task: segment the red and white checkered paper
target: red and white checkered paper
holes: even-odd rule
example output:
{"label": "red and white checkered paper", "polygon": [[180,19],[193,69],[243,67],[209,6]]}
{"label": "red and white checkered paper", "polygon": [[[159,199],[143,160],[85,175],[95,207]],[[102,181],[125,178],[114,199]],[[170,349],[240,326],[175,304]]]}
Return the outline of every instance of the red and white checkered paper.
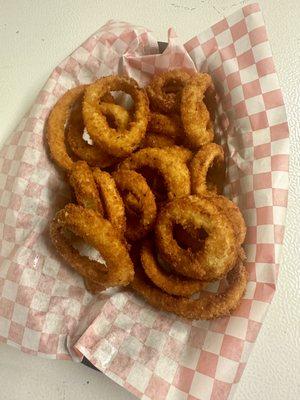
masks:
{"label": "red and white checkered paper", "polygon": [[[171,28],[169,32],[169,45],[163,54],[159,54],[157,41],[147,29],[122,22],[110,21],[78,48],[55,69],[30,110],[6,143],[0,154],[0,342],[8,343],[26,352],[51,358],[80,360],[83,354],[98,368],[119,384],[144,400],[186,400],[226,399],[231,397],[240,378],[275,290],[287,203],[289,142],[286,114],[262,15],[256,3],[241,9],[182,45]],[[67,90],[81,83],[89,83],[103,75],[127,73],[144,85],[154,73],[178,67],[209,71],[212,75],[221,98],[220,113],[222,142],[227,143],[229,180],[228,193],[240,206],[248,227],[245,249],[248,257],[247,267],[250,275],[246,293],[239,308],[229,317],[214,321],[189,321],[155,310],[135,295],[125,290],[111,290],[94,297],[85,291],[82,279],[58,256],[49,239],[49,222],[56,210],[63,206],[68,196],[68,187],[60,173],[49,159],[45,144],[44,125],[50,110],[60,96]]]}

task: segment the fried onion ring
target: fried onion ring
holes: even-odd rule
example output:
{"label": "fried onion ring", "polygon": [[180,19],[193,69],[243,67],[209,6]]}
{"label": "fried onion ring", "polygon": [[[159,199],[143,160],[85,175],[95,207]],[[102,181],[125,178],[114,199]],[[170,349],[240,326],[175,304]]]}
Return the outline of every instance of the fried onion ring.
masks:
{"label": "fried onion ring", "polygon": [[[133,266],[125,245],[120,239],[119,234],[113,227],[110,222],[103,218],[96,211],[72,204],[68,204],[66,207],[58,212],[51,224],[50,231],[51,237],[54,245],[63,258],[78,272],[84,277],[90,280],[106,287],[122,285],[128,285],[133,278],[134,273]],[[107,267],[103,264],[89,259],[89,258],[80,254],[69,242],[66,238],[63,232],[65,230],[70,231],[77,236],[83,239],[89,245],[93,247],[99,252],[106,262]]]}
{"label": "fried onion ring", "polygon": [[[102,148],[108,153],[118,157],[123,157],[128,155],[136,149],[143,138],[145,134],[148,122],[149,110],[148,99],[143,89],[139,88],[135,80],[122,76],[108,76],[98,80],[86,88],[83,103],[83,115],[86,127],[94,143]],[[135,109],[133,118],[128,125],[128,129],[118,130],[110,127],[107,122],[105,115],[98,111],[98,102],[107,92],[120,90],[130,94],[135,104]]]}
{"label": "fried onion ring", "polygon": [[[96,186],[94,180],[92,172],[85,161],[79,161],[74,163],[71,170],[70,179],[70,183],[74,190],[76,199],[78,204],[86,208],[90,208],[98,212],[103,216],[103,209]],[[96,283],[92,281],[87,278],[84,278],[84,282],[87,290],[94,294],[101,291],[105,289],[103,286]]]}
{"label": "fried onion ring", "polygon": [[119,193],[114,180],[109,173],[102,171],[97,167],[93,172],[93,176],[97,187],[99,191],[100,197],[104,210],[104,215],[111,223],[114,228],[119,232],[121,236],[124,235],[126,225],[125,210],[123,202],[121,197]]}
{"label": "fried onion ring", "polygon": [[139,202],[139,198],[137,198],[134,194],[129,192],[130,193],[124,194],[123,200],[126,208],[131,214],[135,214],[140,212],[141,207]]}
{"label": "fried onion ring", "polygon": [[[118,158],[112,156],[104,151],[98,146],[89,144],[83,139],[84,127],[84,123],[82,115],[82,103],[78,102],[73,109],[71,113],[67,131],[67,138],[70,148],[75,155],[80,159],[87,161],[89,165],[104,168],[108,167],[118,162]],[[108,103],[100,103],[98,106],[100,111],[115,124],[118,129],[124,129],[127,127],[129,119],[129,115],[128,111],[119,105]]]}
{"label": "fried onion ring", "polygon": [[165,115],[160,113],[154,112],[150,112],[150,119],[148,124],[147,131],[161,135],[166,136],[175,140],[179,139],[183,129],[181,122],[180,116],[176,114]]}
{"label": "fried onion ring", "polygon": [[177,275],[173,273],[169,273],[160,266],[157,259],[155,258],[154,253],[153,245],[150,240],[145,240],[142,246],[141,251],[141,263],[143,267],[146,274],[151,281],[162,290],[169,294],[187,297],[193,294],[198,292],[206,286],[208,282],[192,279],[186,278],[182,276]]}
{"label": "fried onion ring", "polygon": [[150,305],[163,311],[171,312],[181,317],[196,320],[201,319],[208,320],[222,317],[228,315],[237,308],[245,291],[247,283],[248,275],[245,267],[241,263],[227,274],[228,286],[224,292],[216,294],[208,293],[203,293],[200,298],[195,300],[188,298],[173,296],[166,293],[152,284],[141,268],[135,268],[135,275],[133,281],[130,285],[131,288],[145,299]]}
{"label": "fried onion ring", "polygon": [[180,100],[182,89],[191,76],[188,73],[182,70],[175,69],[175,70],[164,72],[158,75],[154,76],[150,84],[146,88],[150,101],[151,106],[156,110],[165,113],[169,113],[177,111],[180,107]]}
{"label": "fried onion ring", "polygon": [[65,126],[69,116],[70,111],[75,102],[79,99],[82,95],[87,85],[82,85],[74,88],[66,92],[57,102],[53,108],[48,118],[46,132],[51,156],[58,166],[67,171],[71,169],[73,165],[73,160],[68,154],[65,142]]}
{"label": "fried onion ring", "polygon": [[206,74],[197,73],[187,82],[182,91],[181,102],[181,112],[182,122],[187,140],[192,149],[196,149],[203,145],[212,141],[214,136],[214,135],[209,112],[203,100],[207,90],[212,84],[212,80],[210,75]]}
{"label": "fried onion ring", "polygon": [[180,146],[174,145],[176,146],[171,146],[165,149],[168,153],[173,155],[179,160],[184,163],[188,163],[192,158],[193,154],[190,150],[182,146]]}
{"label": "fried onion ring", "polygon": [[[116,184],[116,185],[124,199],[126,209],[128,210],[126,206],[126,195],[131,194],[132,196],[134,205],[133,212],[129,213],[127,211],[127,223],[125,235],[129,241],[135,241],[144,237],[152,228],[156,218],[156,205],[154,196],[143,176],[134,171],[128,170],[120,170],[112,174]],[[135,211],[139,211],[137,215]]]}
{"label": "fried onion ring", "polygon": [[222,193],[225,179],[225,173],[224,152],[222,147],[215,143],[208,143],[201,147],[201,148],[194,156],[190,163],[191,185],[192,194],[206,195],[211,194],[213,195]]}
{"label": "fried onion ring", "polygon": [[[188,169],[186,163],[191,157],[191,153],[186,149],[181,148],[177,146],[161,148],[150,148],[142,149],[133,154],[120,164],[120,169],[126,169],[139,171],[146,167],[156,170],[160,173],[164,180],[167,190],[167,195],[170,200],[175,198],[182,197],[190,194],[190,178]],[[147,181],[150,186],[151,188],[151,182]]]}
{"label": "fried onion ring", "polygon": [[[48,118],[46,132],[51,156],[58,166],[67,171],[70,171],[74,162],[72,158],[69,154],[66,146],[65,135],[69,136],[71,147],[74,154],[90,163],[90,165],[97,165],[103,167],[109,166],[116,162],[114,158],[95,146],[90,146],[82,137],[84,130],[84,126],[81,113],[81,101],[86,85],[81,85],[66,92],[58,101],[53,108]],[[105,94],[104,98],[107,102],[115,100],[110,94]],[[68,120],[70,115],[70,122]]]}
{"label": "fried onion ring", "polygon": [[74,165],[71,171],[70,178],[70,183],[74,190],[76,199],[79,205],[97,211],[105,218],[109,220],[115,229],[119,232],[121,236],[124,234],[126,224],[124,204],[120,195],[116,187],[115,182],[109,173],[102,171],[98,168],[94,169],[93,173],[85,161],[77,161]]}
{"label": "fried onion ring", "polygon": [[84,278],[84,282],[86,290],[87,290],[92,294],[96,294],[106,289],[105,287],[93,281],[89,280],[86,278]]}
{"label": "fried onion ring", "polygon": [[105,118],[110,118],[114,124],[115,124],[117,129],[119,129],[123,130],[127,128],[127,126],[130,121],[130,115],[128,111],[123,107],[117,104],[113,104],[104,102],[99,103],[99,111],[107,117]]}
{"label": "fried onion ring", "polygon": [[246,233],[247,228],[243,217],[240,210],[237,205],[230,200],[224,196],[218,196],[210,197],[210,201],[217,205],[220,210],[224,212],[224,213],[232,223],[233,227],[236,237],[238,246],[242,245],[245,239]]}
{"label": "fried onion ring", "polygon": [[[103,216],[104,214],[112,224],[119,232],[121,236],[124,234],[125,228],[125,212],[123,203],[117,190],[114,181],[109,174],[96,169],[93,174],[85,161],[79,161],[73,165],[70,177],[70,185],[74,188],[75,194],[78,204],[86,208],[90,208],[98,212]],[[84,282],[87,290],[94,294],[103,290],[103,286],[84,278]],[[100,201],[99,193],[97,189],[101,192],[102,196]],[[103,205],[105,206],[105,210],[103,209]]]}
{"label": "fried onion ring", "polygon": [[[236,242],[236,236],[232,224],[221,210],[207,198],[201,198],[197,196],[189,196],[184,198],[176,199],[164,206],[159,214],[157,220],[155,232],[157,248],[163,260],[167,262],[174,271],[187,277],[209,281],[219,279],[225,275],[235,264],[238,254]],[[179,246],[173,235],[173,226],[178,223],[184,227],[193,227],[197,229],[203,228],[208,235],[205,240],[203,248],[193,253],[190,248],[184,249]]]}
{"label": "fried onion ring", "polygon": [[76,199],[79,205],[89,209],[92,209],[98,212],[103,216],[103,207],[100,199],[98,190],[91,170],[88,165],[85,161],[79,161],[74,163],[70,173],[70,177],[69,181],[74,190]]}
{"label": "fried onion ring", "polygon": [[175,141],[171,138],[167,136],[162,135],[155,133],[146,133],[146,135],[143,140],[142,143],[142,148],[158,148],[169,147],[175,145]]}

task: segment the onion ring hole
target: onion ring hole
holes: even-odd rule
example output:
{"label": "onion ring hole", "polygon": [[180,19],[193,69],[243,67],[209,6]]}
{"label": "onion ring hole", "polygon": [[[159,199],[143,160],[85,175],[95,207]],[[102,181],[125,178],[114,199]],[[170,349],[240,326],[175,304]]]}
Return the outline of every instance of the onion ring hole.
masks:
{"label": "onion ring hole", "polygon": [[62,233],[74,249],[76,249],[82,257],[83,256],[87,257],[92,261],[96,261],[101,264],[106,265],[106,262],[100,253],[93,247],[86,243],[83,239],[76,235],[72,232],[65,228],[62,228]]}
{"label": "onion ring hole", "polygon": [[206,177],[206,181],[207,189],[210,191],[214,191],[219,194],[222,194],[223,192],[225,176],[225,166],[223,161],[221,161],[217,156],[213,161],[212,165],[208,168],[207,174]]}
{"label": "onion ring hole", "polygon": [[173,224],[173,236],[176,241],[181,248],[185,250],[189,249],[193,252],[199,252],[204,248],[205,240],[208,236],[207,232],[203,228],[197,229],[193,228],[188,230],[184,228],[181,224]]}
{"label": "onion ring hole", "polygon": [[148,185],[153,193],[157,202],[164,202],[168,200],[167,189],[167,188],[164,177],[161,175],[157,169],[146,166],[143,167],[136,170],[136,172],[140,173],[146,180]]}

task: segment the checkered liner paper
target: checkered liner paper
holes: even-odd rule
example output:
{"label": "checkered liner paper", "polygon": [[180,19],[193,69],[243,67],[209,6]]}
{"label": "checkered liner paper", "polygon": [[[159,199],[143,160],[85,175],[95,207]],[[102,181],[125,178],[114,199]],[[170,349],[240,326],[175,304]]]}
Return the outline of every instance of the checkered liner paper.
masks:
{"label": "checkered liner paper", "polygon": [[[141,399],[203,400],[231,398],[239,381],[275,290],[287,206],[289,134],[284,105],[261,12],[257,3],[244,7],[182,45],[172,29],[169,30],[169,44],[163,54],[159,54],[157,41],[149,30],[123,22],[109,21],[60,64],[55,69],[30,110],[25,116],[0,153],[0,232],[1,238],[0,263],[0,341],[14,346],[25,352],[50,358],[81,360],[83,355],[108,376]],[[114,289],[93,297],[85,290],[82,279],[58,256],[49,239],[49,223],[55,212],[65,204],[69,193],[68,186],[49,158],[44,133],[45,122],[52,107],[65,91],[81,83],[88,83],[104,75],[126,73],[145,85],[154,73],[181,67],[191,70],[207,71],[212,75],[220,97],[220,134],[228,149],[228,194],[241,208],[248,227],[245,247],[250,278],[245,295],[240,306],[231,316],[211,322],[203,321],[189,321],[155,310],[134,294],[127,291]]]}

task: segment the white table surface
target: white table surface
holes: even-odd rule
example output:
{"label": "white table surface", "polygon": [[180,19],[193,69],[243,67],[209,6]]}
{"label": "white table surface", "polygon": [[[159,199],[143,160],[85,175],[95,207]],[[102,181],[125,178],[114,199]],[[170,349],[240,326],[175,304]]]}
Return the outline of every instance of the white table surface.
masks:
{"label": "white table surface", "polygon": [[[247,2],[235,0],[170,0],[166,1],[152,0],[85,0],[0,0],[0,145],[12,131],[31,104],[53,68],[68,54],[109,19],[122,19],[151,28],[159,40],[165,40],[167,27],[173,25],[181,37],[186,40]],[[295,400],[300,399],[300,200],[300,0],[269,0],[260,1],[264,14],[277,70],[284,94],[290,126],[291,139],[290,186],[289,204],[283,256],[277,290],[236,394],[234,400]],[[127,400],[135,398],[101,374],[81,365],[70,362],[52,361],[26,355],[6,346],[0,346],[0,400],[67,400],[96,399]]]}

